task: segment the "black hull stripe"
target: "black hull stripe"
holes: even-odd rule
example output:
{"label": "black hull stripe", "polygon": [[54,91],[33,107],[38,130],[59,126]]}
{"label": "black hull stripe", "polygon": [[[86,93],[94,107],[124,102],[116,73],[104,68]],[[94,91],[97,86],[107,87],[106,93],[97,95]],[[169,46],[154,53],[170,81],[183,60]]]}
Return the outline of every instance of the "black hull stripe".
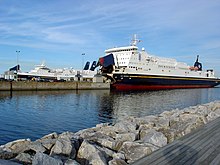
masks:
{"label": "black hull stripe", "polygon": [[186,78],[162,76],[154,76],[132,75],[124,74],[120,75],[115,73],[114,78],[116,80],[115,84],[121,84],[140,85],[171,85],[169,86],[175,85],[173,86],[182,85],[198,85],[211,86],[213,87],[220,84],[220,79],[212,79],[206,78],[208,79],[202,78]]}

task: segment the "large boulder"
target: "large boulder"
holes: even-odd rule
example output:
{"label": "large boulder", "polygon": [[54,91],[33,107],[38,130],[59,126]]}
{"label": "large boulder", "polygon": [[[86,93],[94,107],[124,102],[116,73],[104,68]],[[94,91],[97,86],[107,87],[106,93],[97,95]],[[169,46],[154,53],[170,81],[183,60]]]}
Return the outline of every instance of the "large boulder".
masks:
{"label": "large boulder", "polygon": [[120,159],[113,159],[107,163],[110,165],[127,165],[127,164],[124,160]]}
{"label": "large boulder", "polygon": [[32,156],[27,153],[20,153],[20,154],[16,156],[14,160],[15,160],[22,163],[23,164],[31,164],[32,162],[33,156]]}
{"label": "large boulder", "polygon": [[127,161],[129,163],[135,162],[137,160],[152,153],[152,146],[147,144],[135,142],[124,142],[119,151],[120,152],[124,154]]}
{"label": "large boulder", "polygon": [[31,143],[30,139],[18,139],[20,140],[16,140],[8,143],[4,145],[4,150],[10,152],[16,153],[18,154],[24,152],[24,151],[29,149],[29,146]]}
{"label": "large boulder", "polygon": [[52,132],[54,133],[51,133],[47,135],[46,135],[39,139],[39,140],[46,139],[57,139],[58,138],[58,134],[56,132]]}
{"label": "large boulder", "polygon": [[88,164],[101,165],[107,165],[107,161],[105,156],[103,152],[100,151],[96,145],[91,143],[86,140],[84,140],[80,147],[78,151],[77,158],[77,159],[80,163],[81,164],[90,165]]}
{"label": "large boulder", "polygon": [[118,141],[123,141],[121,142],[130,141],[134,141],[139,139],[139,131],[135,131],[137,132],[131,132],[125,133],[117,134],[115,139]]}
{"label": "large boulder", "polygon": [[146,116],[138,118],[136,118],[136,121],[137,125],[141,125],[145,124],[152,125],[150,126],[154,127],[156,122],[157,122],[158,117],[157,116],[149,115],[151,116]]}
{"label": "large boulder", "polygon": [[155,127],[160,128],[168,128],[170,124],[170,119],[169,121],[170,116],[165,116],[167,117],[158,117],[156,124],[155,122]]}
{"label": "large boulder", "polygon": [[184,110],[179,116],[176,120],[175,122],[173,119],[171,123],[170,121],[170,129],[175,131],[175,138],[176,139],[185,135],[189,133],[203,125],[207,123],[207,120],[203,115],[199,114],[191,114],[191,113]]}
{"label": "large boulder", "polygon": [[96,145],[96,147],[99,151],[103,153],[106,159],[106,161],[107,161],[111,160],[114,154],[116,154],[116,152],[112,150],[105,147]]}
{"label": "large boulder", "polygon": [[97,143],[102,146],[110,149],[115,150],[119,149],[119,147],[120,147],[122,143],[121,141],[117,141],[113,139],[113,138],[106,135],[100,132],[91,132],[93,133],[87,134],[87,136],[83,139],[86,140],[91,141]]}
{"label": "large boulder", "polygon": [[18,163],[8,160],[1,160],[0,158],[0,165],[23,165],[19,163]]}
{"label": "large boulder", "polygon": [[47,149],[47,150],[51,150],[51,149],[55,143],[58,137],[58,134],[55,132],[52,133],[47,135],[46,135],[41,138],[35,141],[41,143],[43,147]]}
{"label": "large boulder", "polygon": [[46,149],[42,144],[42,143],[38,141],[34,141],[36,142],[33,142],[28,145],[29,149],[35,151],[36,152],[40,152],[44,153],[46,150]]}
{"label": "large boulder", "polygon": [[121,121],[115,124],[114,126],[115,132],[119,133],[123,133],[132,132],[137,130],[138,126],[136,123],[127,121],[128,120],[123,120],[125,121]]}
{"label": "large boulder", "polygon": [[141,138],[140,140],[145,143],[148,143],[152,144],[157,147],[162,147],[166,145],[167,144],[167,140],[166,136],[162,133],[161,132],[157,132],[157,131],[153,129],[148,129],[150,130],[142,130],[141,133]]}
{"label": "large boulder", "polygon": [[204,116],[207,116],[210,112],[210,108],[206,105],[201,105],[194,107],[190,109],[191,108],[189,108],[183,111],[186,112],[193,114],[196,114]]}
{"label": "large boulder", "polygon": [[219,114],[214,111],[212,111],[206,116],[208,117],[206,117],[208,121],[211,121],[219,117]]}
{"label": "large boulder", "polygon": [[17,156],[17,154],[12,152],[6,151],[1,150],[0,153],[0,159],[11,159]]}
{"label": "large boulder", "polygon": [[62,137],[60,138],[58,138],[55,144],[51,150],[50,155],[57,155],[66,156],[66,157],[74,159],[76,155],[76,151],[74,145],[73,146],[71,141],[67,136],[66,138]]}
{"label": "large boulder", "polygon": [[33,159],[32,164],[33,165],[63,165],[63,162],[59,159],[54,158],[49,156],[46,154],[39,152],[37,153],[36,153]]}
{"label": "large boulder", "polygon": [[55,144],[57,139],[51,139],[47,138],[49,139],[45,138],[47,139],[42,139],[35,142],[40,142],[41,144],[45,149],[50,151]]}
{"label": "large boulder", "polygon": [[164,135],[167,139],[167,143],[170,143],[174,141],[175,139],[175,134],[176,130],[168,128],[161,128],[156,131],[163,133]]}
{"label": "large boulder", "polygon": [[98,127],[91,127],[93,128],[84,129],[79,131],[74,134],[76,136],[78,136],[84,139],[85,139],[91,136],[91,135],[101,129]]}
{"label": "large boulder", "polygon": [[75,160],[69,159],[63,164],[66,165],[81,165]]}
{"label": "large boulder", "polygon": [[117,134],[116,130],[115,130],[114,126],[104,126],[106,127],[101,127],[99,131],[99,132],[112,138],[115,138]]}
{"label": "large boulder", "polygon": [[215,111],[220,109],[220,102],[214,102],[213,106],[211,108],[212,111]]}

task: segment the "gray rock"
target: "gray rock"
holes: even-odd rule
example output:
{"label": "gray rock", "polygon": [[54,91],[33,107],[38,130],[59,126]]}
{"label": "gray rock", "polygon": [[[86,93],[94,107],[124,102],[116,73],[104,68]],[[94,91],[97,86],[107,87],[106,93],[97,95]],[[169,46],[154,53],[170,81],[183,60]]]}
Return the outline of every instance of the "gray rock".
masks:
{"label": "gray rock", "polygon": [[137,119],[136,118],[136,123],[139,125],[148,124],[152,124],[150,125],[154,126],[158,118],[157,116],[149,115],[151,116],[147,116],[141,117]]}
{"label": "gray rock", "polygon": [[55,144],[51,150],[50,155],[63,155],[68,157],[74,159],[76,155],[76,151],[74,147],[75,146],[72,146],[71,140],[68,138],[58,138]]}
{"label": "gray rock", "polygon": [[74,150],[78,150],[83,140],[83,138],[78,135],[74,134],[76,133],[71,132],[67,132],[69,131],[65,132],[59,135],[58,140],[61,139],[67,139],[71,141],[72,148],[73,147],[76,149]]}
{"label": "gray rock", "polygon": [[70,139],[75,136],[75,133],[67,131],[68,132],[64,132],[59,135],[58,138],[67,138],[68,137]]}
{"label": "gray rock", "polygon": [[114,125],[115,132],[122,133],[132,132],[136,130],[138,127],[139,126],[135,123],[131,122],[129,122],[125,120],[126,121],[123,121],[119,122]]}
{"label": "gray rock", "polygon": [[170,122],[170,129],[175,130],[176,134],[175,137],[181,137],[186,134],[206,123],[207,123],[207,119],[203,116],[200,114],[191,114],[187,112],[183,112],[183,113],[179,115],[179,117],[178,122],[173,122],[175,121]]}
{"label": "gray rock", "polygon": [[139,131],[136,131],[136,133],[132,132],[126,133],[117,134],[116,136],[116,140],[119,141],[125,142],[126,141],[134,141],[139,139]]}
{"label": "gray rock", "polygon": [[120,159],[125,160],[126,159],[124,154],[119,152],[117,153],[115,153],[111,156],[116,159]]}
{"label": "gray rock", "polygon": [[75,160],[69,159],[63,164],[66,165],[81,165]]}
{"label": "gray rock", "polygon": [[17,154],[15,153],[10,152],[6,151],[0,151],[0,159],[11,159],[17,156]]}
{"label": "gray rock", "polygon": [[115,129],[114,126],[107,126],[105,127],[101,127],[99,131],[99,132],[112,138],[115,138],[117,134]]}
{"label": "gray rock", "polygon": [[110,165],[127,165],[127,164],[124,160],[118,159],[114,159],[110,161],[107,163]]}
{"label": "gray rock", "polygon": [[105,147],[96,145],[97,149],[101,152],[104,153],[105,157],[107,161],[111,160],[113,156],[116,152],[112,150]]}
{"label": "gray rock", "polygon": [[57,139],[58,138],[58,134],[55,132],[52,133],[44,136],[40,139],[38,140],[47,139]]}
{"label": "gray rock", "polygon": [[146,156],[153,152],[152,151],[151,146],[147,144],[143,144],[136,142],[124,142],[122,146],[119,151],[124,154],[126,159],[128,163],[131,163],[145,156]]}
{"label": "gray rock", "polygon": [[[167,139],[163,133],[155,131],[154,129],[151,129],[147,130],[142,130],[141,137],[141,139],[140,140],[146,143],[149,143],[154,145],[158,147],[161,147],[166,145],[167,143]],[[143,133],[145,134],[143,137]],[[145,131],[147,132],[144,132]]]}
{"label": "gray rock", "polygon": [[18,163],[8,160],[1,160],[0,158],[0,165],[23,165],[19,163]]}
{"label": "gray rock", "polygon": [[84,140],[80,147],[78,151],[77,158],[77,160],[81,163],[79,164],[84,164],[89,165],[87,164],[102,165],[107,165],[107,163],[104,153],[99,150],[96,146],[95,144],[90,143],[86,140]]}
{"label": "gray rock", "polygon": [[220,102],[215,102],[211,108],[212,111],[216,111],[216,110],[220,109]]}
{"label": "gray rock", "polygon": [[197,106],[185,108],[181,111],[183,111],[183,113],[194,114],[201,114],[205,112],[209,112],[211,110],[208,110],[208,107],[203,105],[199,105]]}
{"label": "gray rock", "polygon": [[159,113],[159,117],[168,118],[174,114],[176,112],[172,111],[166,111],[162,112],[160,115]]}
{"label": "gray rock", "polygon": [[101,128],[106,127],[110,125],[109,123],[99,123],[101,124],[97,124],[96,127]]}
{"label": "gray rock", "polygon": [[35,154],[34,159],[33,157],[32,165],[63,165],[62,161],[58,159],[56,159],[45,154],[40,152],[39,152]]}
{"label": "gray rock", "polygon": [[42,139],[39,141],[36,142],[40,142],[44,148],[48,149],[46,150],[51,150],[51,149],[54,145],[56,143],[56,139],[52,139],[47,138],[43,139]]}
{"label": "gray rock", "polygon": [[55,132],[52,133],[47,135],[46,135],[39,139],[34,142],[40,142],[44,148],[48,149],[46,150],[51,150],[51,149],[55,143],[58,137],[58,134]]}
{"label": "gray rock", "polygon": [[44,153],[46,150],[46,149],[42,144],[41,142],[35,141],[36,142],[32,142],[29,146],[28,144],[29,149],[30,149],[36,152],[40,152]]}
{"label": "gray rock", "polygon": [[168,128],[170,123],[170,122],[169,118],[171,117],[167,116],[165,117],[158,117],[157,122],[156,121],[155,126],[158,128],[162,128],[160,127],[164,128]]}
{"label": "gray rock", "polygon": [[102,132],[94,132],[86,135],[88,136],[83,139],[97,143],[102,146],[110,149],[115,150],[119,149],[119,147],[120,147],[122,143],[121,141],[117,141],[110,137],[106,135],[101,133]]}
{"label": "gray rock", "polygon": [[27,164],[31,164],[32,162],[33,157],[27,153],[21,153],[15,157],[15,160],[19,162]]}
{"label": "gray rock", "polygon": [[220,115],[220,108],[216,109],[214,111],[219,117]]}
{"label": "gray rock", "polygon": [[95,142],[97,142],[101,145],[107,148],[118,151],[118,150],[121,146],[123,142],[119,140],[117,140],[111,139],[110,137],[106,139],[105,138],[101,138],[97,139],[97,141]]}
{"label": "gray rock", "polygon": [[29,149],[29,147],[28,147],[31,143],[30,139],[18,139],[20,140],[16,140],[8,143],[4,145],[6,151],[15,153],[19,154],[18,153],[24,152],[24,151]]}
{"label": "gray rock", "polygon": [[175,139],[175,134],[176,130],[175,130],[168,128],[170,129],[165,128],[161,128],[156,131],[163,133],[167,139],[167,143],[170,143],[174,141]]}
{"label": "gray rock", "polygon": [[211,121],[219,117],[220,116],[216,113],[212,111],[211,111],[206,118],[207,118],[208,121]]}
{"label": "gray rock", "polygon": [[84,139],[86,139],[86,138],[91,136],[91,134],[96,132],[101,129],[98,127],[92,127],[94,128],[90,128],[82,130],[81,130],[75,133],[75,136],[78,136]]}
{"label": "gray rock", "polygon": [[146,124],[141,124],[139,127],[139,131],[140,131],[144,129],[146,130],[147,129],[151,129],[155,127],[155,123],[144,123]]}

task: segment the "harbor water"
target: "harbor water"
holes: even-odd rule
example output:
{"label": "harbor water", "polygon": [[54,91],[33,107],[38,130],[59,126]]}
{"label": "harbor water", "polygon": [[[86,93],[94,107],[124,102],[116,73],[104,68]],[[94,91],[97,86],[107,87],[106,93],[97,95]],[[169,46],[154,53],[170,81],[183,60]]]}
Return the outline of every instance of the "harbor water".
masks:
{"label": "harbor water", "polygon": [[179,109],[200,104],[206,103],[217,100],[220,100],[220,87],[215,88],[193,89],[183,89],[156,91],[134,92],[117,92],[106,90],[86,90],[46,91],[20,91],[15,92],[3,91],[0,92],[0,145],[17,139],[28,138],[34,140],[52,132],[60,133],[66,131],[70,131],[75,132],[87,128],[92,127],[99,123],[111,122],[115,122],[129,116],[135,116],[139,117],[149,115],[159,114],[166,110]]}

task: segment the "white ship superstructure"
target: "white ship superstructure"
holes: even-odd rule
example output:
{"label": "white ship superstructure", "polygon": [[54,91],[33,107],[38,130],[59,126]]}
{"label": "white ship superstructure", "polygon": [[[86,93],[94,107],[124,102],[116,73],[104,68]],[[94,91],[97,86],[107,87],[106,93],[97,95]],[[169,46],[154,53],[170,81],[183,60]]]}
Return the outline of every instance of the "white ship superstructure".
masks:
{"label": "white ship superstructure", "polygon": [[96,73],[97,75],[97,71],[87,70],[76,70],[72,68],[56,69],[51,69],[46,66],[43,61],[43,63],[39,65],[36,65],[34,69],[29,72],[18,72],[17,74],[19,78],[33,79],[37,78],[41,79],[56,80],[64,80],[68,81],[73,80],[77,77],[88,78],[93,78]]}

